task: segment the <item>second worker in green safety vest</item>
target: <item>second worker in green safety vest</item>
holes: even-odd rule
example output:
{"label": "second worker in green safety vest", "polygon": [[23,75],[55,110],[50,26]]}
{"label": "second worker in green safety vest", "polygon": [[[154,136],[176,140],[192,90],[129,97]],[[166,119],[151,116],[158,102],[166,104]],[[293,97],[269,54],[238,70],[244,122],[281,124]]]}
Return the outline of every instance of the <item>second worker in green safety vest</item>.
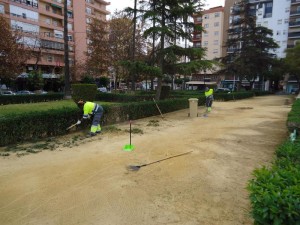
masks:
{"label": "second worker in green safety vest", "polygon": [[206,100],[205,104],[207,109],[207,112],[210,112],[211,110],[212,104],[214,99],[213,96],[213,89],[211,89],[208,87],[206,87],[205,90],[205,94]]}
{"label": "second worker in green safety vest", "polygon": [[[96,103],[87,101],[79,100],[77,104],[83,111],[83,115],[82,119],[87,119],[93,116],[92,125],[91,124],[90,134],[88,135],[93,136],[97,134],[97,133],[101,133],[101,130],[100,121],[103,114],[103,110],[102,106]],[[77,125],[81,124],[81,120],[80,119],[77,121]]]}

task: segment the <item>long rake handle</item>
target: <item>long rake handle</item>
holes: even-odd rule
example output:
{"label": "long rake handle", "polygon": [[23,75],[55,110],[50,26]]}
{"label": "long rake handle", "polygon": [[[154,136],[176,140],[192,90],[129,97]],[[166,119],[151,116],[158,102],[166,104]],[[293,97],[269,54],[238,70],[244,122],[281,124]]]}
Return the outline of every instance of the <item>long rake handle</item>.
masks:
{"label": "long rake handle", "polygon": [[180,154],[172,156],[159,160],[149,163],[138,166],[141,167],[149,165],[163,161],[169,159],[180,156],[188,154],[194,151],[190,151],[188,152],[187,152]]}
{"label": "long rake handle", "polygon": [[78,124],[76,123],[72,125],[65,129],[68,130],[72,128]]}
{"label": "long rake handle", "polygon": [[157,108],[160,113],[161,117],[164,118],[162,113],[157,103],[153,97],[153,101],[155,102]]}

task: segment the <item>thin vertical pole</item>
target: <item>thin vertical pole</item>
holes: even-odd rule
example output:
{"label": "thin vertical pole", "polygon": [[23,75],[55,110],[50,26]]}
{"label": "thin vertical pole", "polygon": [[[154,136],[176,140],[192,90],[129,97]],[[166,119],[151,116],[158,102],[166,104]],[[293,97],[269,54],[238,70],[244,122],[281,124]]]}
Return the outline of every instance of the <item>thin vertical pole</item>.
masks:
{"label": "thin vertical pole", "polygon": [[131,145],[131,119],[130,121],[130,147]]}

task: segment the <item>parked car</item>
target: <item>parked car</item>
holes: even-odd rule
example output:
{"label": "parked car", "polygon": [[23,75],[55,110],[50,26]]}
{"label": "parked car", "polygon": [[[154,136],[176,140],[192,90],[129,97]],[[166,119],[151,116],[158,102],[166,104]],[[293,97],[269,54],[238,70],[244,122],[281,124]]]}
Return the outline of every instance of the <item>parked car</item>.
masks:
{"label": "parked car", "polygon": [[232,91],[228,88],[218,88],[214,91],[217,93],[222,92],[224,92],[227,93]]}
{"label": "parked car", "polygon": [[23,91],[19,91],[15,94],[22,95],[28,95],[35,94],[33,92],[26,90],[21,90]]}
{"label": "parked car", "polygon": [[105,93],[109,92],[108,91],[106,87],[101,87],[97,89],[100,90],[98,91]]}
{"label": "parked car", "polygon": [[299,89],[298,88],[294,88],[292,89],[291,90],[291,94],[298,94],[299,93]]}
{"label": "parked car", "polygon": [[3,90],[2,95],[15,95],[17,94],[11,91],[4,91]]}

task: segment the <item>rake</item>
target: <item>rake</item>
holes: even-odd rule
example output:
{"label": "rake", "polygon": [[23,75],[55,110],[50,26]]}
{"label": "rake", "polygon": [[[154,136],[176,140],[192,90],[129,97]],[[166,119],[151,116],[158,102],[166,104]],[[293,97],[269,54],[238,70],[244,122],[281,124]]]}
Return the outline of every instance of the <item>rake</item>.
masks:
{"label": "rake", "polygon": [[172,156],[162,159],[152,162],[146,164],[138,165],[132,165],[128,166],[128,169],[133,171],[137,171],[142,167],[143,167],[156,163],[169,159],[180,156],[188,154],[194,151],[190,151],[188,152],[187,152],[180,154]]}

